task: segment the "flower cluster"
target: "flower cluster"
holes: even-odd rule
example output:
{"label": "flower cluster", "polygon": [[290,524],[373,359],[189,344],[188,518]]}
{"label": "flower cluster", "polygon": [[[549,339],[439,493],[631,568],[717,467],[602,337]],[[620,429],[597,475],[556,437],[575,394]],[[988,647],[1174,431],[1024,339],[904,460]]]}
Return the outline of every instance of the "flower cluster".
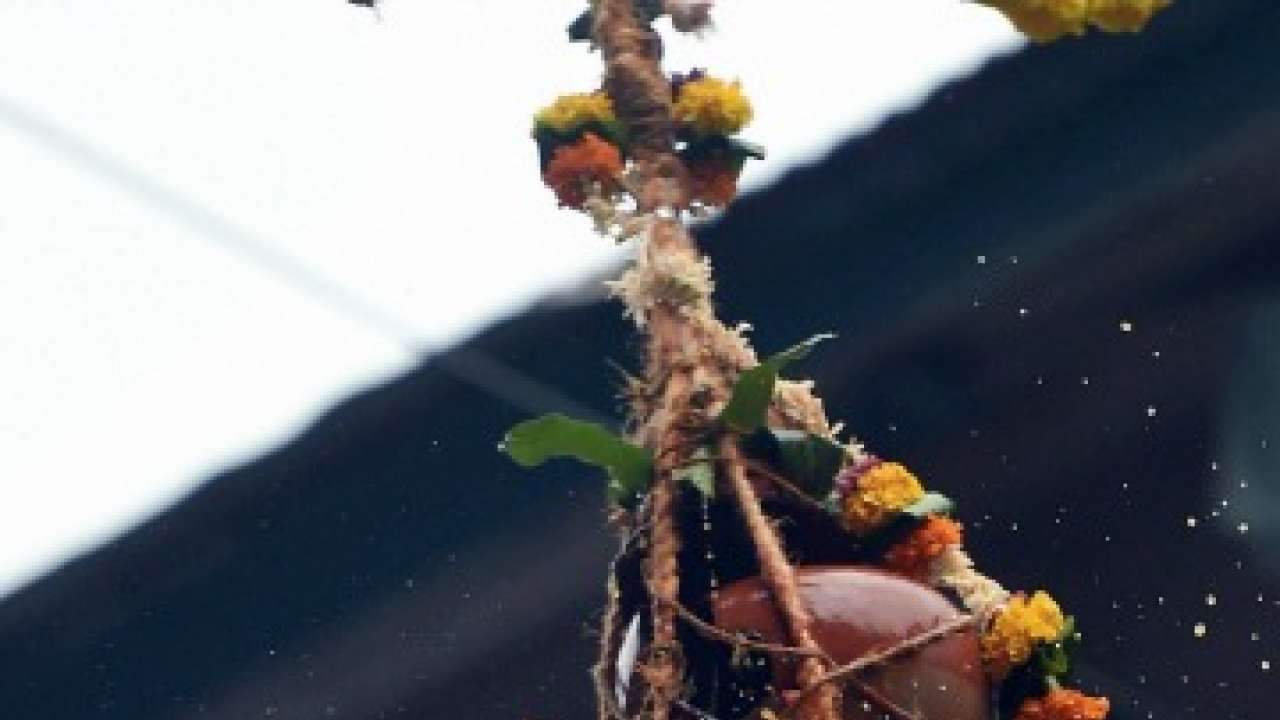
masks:
{"label": "flower cluster", "polygon": [[895,515],[921,499],[925,493],[921,484],[914,474],[899,463],[884,462],[870,455],[858,462],[848,467],[835,479],[836,489],[840,497],[841,516],[846,527],[858,535],[868,534],[881,527]]}
{"label": "flower cluster", "polygon": [[1038,42],[1049,42],[1067,35],[1081,35],[1089,24],[1108,32],[1135,32],[1144,27],[1154,14],[1169,5],[1173,0],[980,0],[1002,12],[1022,32]]}
{"label": "flower cluster", "polygon": [[1021,594],[1013,596],[1006,605],[994,618],[981,640],[983,658],[994,679],[1004,679],[1011,670],[1028,662],[1038,645],[1060,642],[1067,627],[1067,620],[1056,601],[1046,592],[1038,591],[1029,598]]}
{"label": "flower cluster", "polygon": [[1026,700],[1017,713],[1014,720],[1104,720],[1110,709],[1110,702],[1105,698],[1091,697],[1073,689],[1054,689],[1042,698],[1034,698]]}
{"label": "flower cluster", "polygon": [[600,206],[613,207],[612,198],[622,187],[624,133],[608,94],[597,92],[565,94],[534,114],[532,135],[538,145],[544,182],[555,191],[561,205],[578,209]]}
{"label": "flower cluster", "polygon": [[933,561],[940,557],[948,548],[961,545],[963,541],[963,531],[960,524],[944,516],[930,515],[913,530],[909,536],[889,549],[884,556],[885,567],[920,580],[928,578]]}
{"label": "flower cluster", "polygon": [[617,147],[591,133],[587,133],[582,138],[571,144],[561,146],[556,149],[544,172],[544,182],[555,191],[561,205],[574,208],[582,208],[589,198],[609,196],[619,189],[623,168],[622,157]]}
{"label": "flower cluster", "polygon": [[753,110],[739,83],[730,82],[709,76],[702,70],[696,69],[686,74],[674,74],[671,81],[673,100],[672,116],[679,134],[686,145],[680,155],[689,172],[692,200],[707,206],[725,206],[736,196],[738,180],[747,157],[762,157],[762,151],[731,137],[747,125],[753,117]]}

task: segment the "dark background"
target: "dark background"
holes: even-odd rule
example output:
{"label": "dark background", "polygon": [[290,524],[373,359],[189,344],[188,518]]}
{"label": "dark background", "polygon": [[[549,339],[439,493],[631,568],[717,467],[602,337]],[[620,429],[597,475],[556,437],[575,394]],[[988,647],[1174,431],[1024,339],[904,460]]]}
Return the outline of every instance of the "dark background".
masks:
{"label": "dark background", "polygon": [[[1273,718],[1280,693],[1280,93],[1280,8],[1269,2],[1181,0],[1140,37],[1094,37],[1026,50],[934,94],[925,104],[742,201],[701,236],[718,269],[722,315],[753,322],[757,346],[768,352],[819,330],[841,334],[806,364],[831,412],[880,455],[908,462],[932,486],[958,499],[972,552],[984,569],[1014,588],[1050,588],[1079,619],[1085,635],[1080,683],[1114,698],[1113,718]],[[554,409],[619,418],[609,358],[633,367],[637,341],[615,307],[588,294],[549,301],[397,380],[344,401],[280,451],[216,477],[176,508],[0,602],[0,719],[355,718],[547,719],[591,718],[590,665],[607,561],[615,545],[603,527],[601,484],[569,464],[523,473],[495,452],[504,429],[535,412]]]}

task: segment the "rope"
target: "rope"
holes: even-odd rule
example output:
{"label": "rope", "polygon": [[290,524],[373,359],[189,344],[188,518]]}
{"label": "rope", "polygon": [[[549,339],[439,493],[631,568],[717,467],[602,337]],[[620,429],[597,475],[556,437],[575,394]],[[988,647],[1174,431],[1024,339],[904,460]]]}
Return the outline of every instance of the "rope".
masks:
{"label": "rope", "polygon": [[[764,513],[754,489],[747,477],[745,461],[734,437],[728,435],[722,440],[721,452],[727,459],[727,469],[731,486],[757,552],[762,574],[774,597],[795,645],[816,652],[820,651],[810,632],[811,617],[801,601],[793,569],[787,560],[779,539]],[[815,656],[801,660],[798,675],[804,698],[800,705],[801,717],[807,720],[838,720],[838,688],[831,684],[818,681],[824,676],[824,663]]]}

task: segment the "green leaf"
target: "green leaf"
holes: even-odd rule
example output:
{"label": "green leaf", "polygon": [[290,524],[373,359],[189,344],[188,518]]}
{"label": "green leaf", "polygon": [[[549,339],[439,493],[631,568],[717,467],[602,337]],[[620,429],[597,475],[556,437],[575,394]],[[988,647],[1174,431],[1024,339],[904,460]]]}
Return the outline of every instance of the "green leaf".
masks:
{"label": "green leaf", "polygon": [[1037,660],[1041,670],[1049,678],[1065,676],[1070,670],[1070,654],[1072,649],[1077,643],[1076,625],[1074,616],[1068,616],[1064,624],[1063,631],[1056,642],[1041,644],[1037,649]]}
{"label": "green leaf", "polygon": [[705,447],[696,450],[692,455],[689,463],[675,470],[673,474],[675,479],[679,482],[687,482],[699,491],[706,499],[715,499],[715,470],[710,453]]}
{"label": "green leaf", "polygon": [[767,359],[758,365],[742,372],[735,385],[729,402],[720,414],[719,420],[736,432],[749,433],[763,426],[780,370],[789,363],[805,358],[817,343],[836,337],[832,334],[820,334]]}
{"label": "green leaf", "polygon": [[1036,649],[1039,666],[1046,676],[1053,677],[1059,677],[1064,675],[1071,669],[1068,655],[1061,643],[1042,645]]}
{"label": "green leaf", "polygon": [[930,492],[925,494],[921,499],[901,511],[903,513],[917,519],[923,519],[929,515],[948,515],[954,510],[954,502],[942,494]]}
{"label": "green leaf", "polygon": [[796,430],[773,428],[761,428],[751,435],[745,443],[749,453],[765,459],[772,465],[788,480],[816,501],[823,502],[827,500],[834,483],[835,476],[843,464],[846,449],[831,439]]}
{"label": "green leaf", "polygon": [[609,477],[608,493],[610,500],[626,507],[632,507],[648,485],[652,474],[652,456],[649,450],[629,443],[599,425],[573,419],[560,414],[550,414],[517,424],[507,434],[499,448],[523,467],[536,467],[553,458],[566,457],[605,469]]}

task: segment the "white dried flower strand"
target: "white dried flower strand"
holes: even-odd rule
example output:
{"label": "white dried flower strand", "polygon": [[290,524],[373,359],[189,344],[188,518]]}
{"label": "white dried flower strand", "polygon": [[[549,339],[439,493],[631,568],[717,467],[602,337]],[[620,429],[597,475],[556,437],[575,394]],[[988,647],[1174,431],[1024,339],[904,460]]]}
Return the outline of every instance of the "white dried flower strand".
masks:
{"label": "white dried flower strand", "polygon": [[828,423],[823,403],[813,392],[814,382],[810,380],[788,380],[780,378],[776,381],[773,403],[773,408],[782,418],[786,424],[794,426],[821,437],[830,438],[834,435]]}
{"label": "white dried flower strand", "polygon": [[625,308],[625,314],[635,321],[638,327],[643,327],[647,313],[661,302],[673,306],[688,314],[710,312],[710,297],[714,289],[710,261],[704,257],[696,259],[685,253],[662,254],[653,258],[643,243],[638,250],[636,262],[618,280],[605,282],[612,296],[620,298]]}
{"label": "white dried flower strand", "polygon": [[950,589],[956,592],[964,606],[977,617],[983,626],[1007,601],[1010,593],[996,581],[975,570],[973,561],[964,549],[958,546],[948,546],[941,555],[932,561],[930,568],[930,580],[932,585]]}
{"label": "white dried flower strand", "polygon": [[646,217],[637,215],[634,211],[634,203],[617,196],[605,195],[598,184],[593,186],[582,206],[582,211],[591,218],[595,232],[618,243],[626,242],[638,237],[647,229],[650,219]]}

